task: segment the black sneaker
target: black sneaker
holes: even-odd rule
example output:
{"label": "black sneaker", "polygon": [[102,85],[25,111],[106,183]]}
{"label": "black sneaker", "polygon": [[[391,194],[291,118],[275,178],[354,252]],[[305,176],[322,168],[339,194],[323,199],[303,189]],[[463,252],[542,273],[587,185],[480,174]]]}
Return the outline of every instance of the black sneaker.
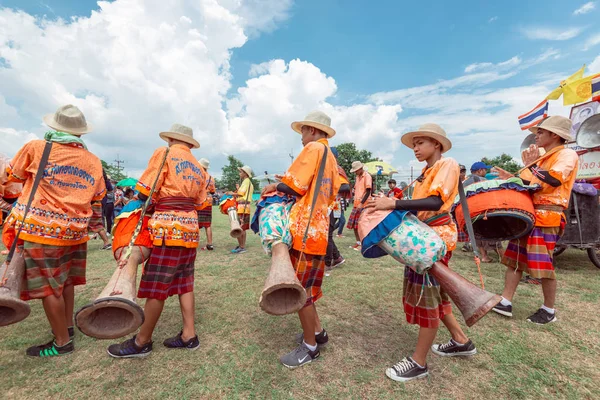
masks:
{"label": "black sneaker", "polygon": [[530,322],[540,325],[544,325],[548,323],[552,323],[557,321],[556,314],[557,313],[552,314],[541,308],[528,318],[527,317],[527,321]]}
{"label": "black sneaker", "polygon": [[512,317],[513,316],[512,311],[512,305],[507,305],[509,306],[502,305],[500,301],[492,310],[497,313],[504,316],[508,317]]}
{"label": "black sneaker", "polygon": [[448,343],[440,344],[434,344],[431,349],[436,354],[440,356],[446,357],[461,356],[474,356],[477,352],[476,348],[470,339],[466,344],[460,344],[452,339]]}
{"label": "black sneaker", "polygon": [[207,245],[206,248],[208,251],[212,251],[214,250],[214,246],[212,245]]}
{"label": "black sneaker", "polygon": [[408,357],[403,359],[398,363],[391,367],[386,370],[386,376],[394,381],[403,382],[409,381],[415,379],[423,378],[428,376],[428,369],[426,364],[425,367],[421,367],[416,364],[412,358]]}
{"label": "black sneaker", "polygon": [[26,350],[26,355],[33,357],[39,357],[43,358],[50,357],[66,355],[72,353],[74,350],[74,345],[72,340],[66,344],[62,346],[57,346],[53,338],[53,340],[45,344],[31,347]]}
{"label": "black sneaker", "polygon": [[149,355],[152,351],[152,341],[140,347],[135,343],[136,335],[131,338],[121,343],[117,344],[110,345],[107,350],[108,354],[112,357],[117,358],[136,358],[145,357]]}
{"label": "black sneaker", "polygon": [[[316,342],[319,349],[326,346],[328,342],[329,338],[329,337],[327,333],[323,328],[322,332],[317,335],[315,335]],[[295,340],[297,344],[301,344],[304,340],[304,338],[303,333],[300,333],[296,335]]]}
{"label": "black sneaker", "polygon": [[[72,326],[70,327],[68,327],[68,331],[69,337],[71,340],[73,339],[75,334],[74,327]],[[50,332],[52,336],[55,336],[53,331],[51,330]]]}
{"label": "black sneaker", "polygon": [[182,338],[182,330],[180,333],[174,337],[166,339],[163,343],[164,346],[168,348],[179,348],[191,350],[195,350],[200,347],[200,343],[197,335],[185,342]]}

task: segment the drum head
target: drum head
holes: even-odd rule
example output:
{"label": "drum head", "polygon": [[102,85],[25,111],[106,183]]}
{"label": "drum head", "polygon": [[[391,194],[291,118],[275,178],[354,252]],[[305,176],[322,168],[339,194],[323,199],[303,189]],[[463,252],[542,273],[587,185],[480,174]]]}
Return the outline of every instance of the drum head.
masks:
{"label": "drum head", "polygon": [[591,117],[585,120],[578,129],[577,134],[576,142],[578,146],[588,149],[594,148],[600,146],[600,114]]}

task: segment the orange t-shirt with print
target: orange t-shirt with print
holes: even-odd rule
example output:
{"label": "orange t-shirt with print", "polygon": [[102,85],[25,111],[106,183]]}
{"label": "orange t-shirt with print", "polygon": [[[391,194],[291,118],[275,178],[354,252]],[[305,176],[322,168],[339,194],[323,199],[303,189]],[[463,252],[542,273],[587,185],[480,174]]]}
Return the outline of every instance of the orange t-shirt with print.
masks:
{"label": "orange t-shirt with print", "polygon": [[149,161],[148,166],[136,185],[136,189],[147,197],[158,174],[158,178],[153,196],[153,200],[159,204],[161,200],[176,197],[183,197],[193,200],[195,210],[191,211],[173,210],[155,211],[149,223],[149,227],[155,246],[165,245],[192,248],[196,248],[198,244],[199,229],[197,212],[201,207],[206,198],[206,178],[204,170],[192,154],[190,148],[181,144],[171,145],[164,167],[160,170],[167,148],[163,147],[156,150]]}
{"label": "orange t-shirt with print", "polygon": [[[430,168],[425,168],[422,172],[422,178],[414,184],[413,199],[422,199],[432,196],[439,196],[443,202],[442,207],[436,211],[419,211],[417,216],[422,222],[439,215],[450,213],[454,200],[458,194],[458,185],[460,173],[459,165],[454,159],[442,157]],[[456,249],[458,237],[457,228],[453,220],[447,225],[431,227],[444,241],[447,247],[447,251],[452,251]]]}
{"label": "orange t-shirt with print", "polygon": [[[560,181],[561,186],[555,187],[543,182],[532,174],[530,170],[526,170],[520,175],[522,179],[530,181],[531,186],[537,184],[541,186],[541,190],[534,192],[532,196],[534,205],[545,205],[558,206],[564,209],[568,209],[571,192],[575,182],[577,174],[579,161],[577,153],[574,150],[563,147],[537,165],[543,170],[548,171],[550,175]],[[558,211],[544,210],[535,209],[535,213],[536,221],[535,225],[539,227],[559,227],[563,213]]]}
{"label": "orange t-shirt with print", "polygon": [[360,207],[364,207],[361,202],[365,194],[368,189],[372,189],[372,177],[368,172],[364,171],[362,175],[356,177],[355,187],[354,208]]}
{"label": "orange t-shirt with print", "polygon": [[[296,250],[312,255],[326,255],[329,226],[329,207],[334,201],[341,185],[337,167],[337,163],[326,139],[321,139],[316,142],[311,142],[306,145],[282,178],[282,182],[297,193],[301,195],[291,209],[289,222],[291,235],[293,239],[292,247]],[[315,193],[315,184],[321,162],[325,151],[327,151],[327,158],[322,180],[311,219],[305,247],[303,241],[311,211],[311,207]]]}
{"label": "orange t-shirt with print", "polygon": [[207,193],[206,198],[200,209],[203,210],[209,207],[212,207],[213,202],[213,198],[209,194],[213,195],[216,191],[215,183],[214,182],[214,178],[204,169],[203,169],[205,176],[207,180],[206,185],[206,189]]}
{"label": "orange t-shirt with print", "polygon": [[[101,201],[105,194],[105,186],[100,159],[80,145],[53,143],[49,159],[31,205],[19,238],[28,241],[43,244],[61,246],[69,246],[85,243],[88,239],[88,226],[92,211],[91,202]],[[25,207],[29,199],[35,178],[46,142],[42,140],[34,140],[24,145],[11,161],[9,169],[9,179],[23,184],[23,190],[5,223],[18,229],[21,223]]]}

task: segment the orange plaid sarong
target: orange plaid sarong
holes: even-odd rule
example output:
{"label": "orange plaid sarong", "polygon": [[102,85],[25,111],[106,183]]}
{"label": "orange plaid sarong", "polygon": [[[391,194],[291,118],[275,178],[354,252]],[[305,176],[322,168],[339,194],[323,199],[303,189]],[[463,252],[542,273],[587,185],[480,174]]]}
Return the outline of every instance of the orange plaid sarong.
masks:
{"label": "orange plaid sarong", "polygon": [[319,299],[322,297],[322,289],[321,291],[322,282],[325,270],[325,255],[314,255],[306,254],[294,249],[290,249],[290,256],[292,264],[296,269],[296,273],[297,277],[306,291],[307,296],[307,300],[304,307],[314,304]]}

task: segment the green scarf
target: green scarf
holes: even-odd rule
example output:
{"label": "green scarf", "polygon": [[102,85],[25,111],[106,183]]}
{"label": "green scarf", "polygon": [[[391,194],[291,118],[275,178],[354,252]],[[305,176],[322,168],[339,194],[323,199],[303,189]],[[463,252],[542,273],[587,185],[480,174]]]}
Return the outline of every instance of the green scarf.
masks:
{"label": "green scarf", "polygon": [[81,138],[68,133],[56,131],[49,131],[45,133],[44,138],[45,140],[57,143],[64,144],[80,144],[83,148],[87,150],[87,147]]}

